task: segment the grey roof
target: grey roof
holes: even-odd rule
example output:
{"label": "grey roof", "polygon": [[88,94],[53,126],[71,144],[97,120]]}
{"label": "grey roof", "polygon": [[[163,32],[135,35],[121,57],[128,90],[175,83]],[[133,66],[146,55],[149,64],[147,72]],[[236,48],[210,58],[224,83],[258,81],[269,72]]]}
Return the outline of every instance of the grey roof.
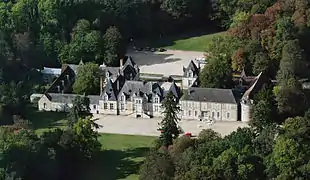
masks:
{"label": "grey roof", "polygon": [[[72,94],[65,94],[51,93],[47,93],[49,94],[45,94],[49,99],[50,101],[55,102],[67,104],[73,103],[71,102],[76,98],[74,97],[80,96],[82,95]],[[100,96],[96,95],[88,95],[90,96],[86,96],[90,99],[90,104],[99,104],[99,102]]]}
{"label": "grey roof", "polygon": [[247,89],[242,98],[243,100],[247,100],[252,99],[255,94],[261,89],[264,83],[268,83],[267,79],[266,78],[263,74],[262,71],[255,79],[248,90]]}
{"label": "grey roof", "polygon": [[181,95],[181,93],[180,88],[174,83],[176,82],[172,82],[172,83],[168,92],[172,92],[172,94],[173,94],[175,98],[179,99]]}
{"label": "grey roof", "polygon": [[75,73],[76,74],[77,74],[79,65],[72,64],[68,64],[68,65]]}
{"label": "grey roof", "polygon": [[182,95],[182,100],[198,101],[211,102],[221,103],[232,104],[237,104],[235,97],[232,90],[231,89],[227,89],[207,88],[189,88],[187,93],[184,93],[183,97]]}
{"label": "grey roof", "polygon": [[119,94],[124,93],[127,95],[131,95],[130,96],[136,93],[137,93],[141,92],[145,94],[149,94],[152,93],[152,86],[151,82],[146,83],[142,81],[126,81]]}
{"label": "grey roof", "polygon": [[194,77],[197,77],[199,74],[199,70],[195,63],[191,60],[187,68],[184,68],[183,66],[183,70],[185,77],[186,75],[185,71],[186,72],[188,72],[190,69],[193,73]]}
{"label": "grey roof", "polygon": [[109,72],[110,75],[118,75],[120,72],[120,68],[118,67],[105,67],[104,69],[105,73],[108,72]]}
{"label": "grey roof", "polygon": [[103,95],[107,94],[108,96],[108,100],[113,101],[117,100],[116,95],[117,94],[115,84],[113,84],[111,80],[107,80],[106,86],[102,95]]}

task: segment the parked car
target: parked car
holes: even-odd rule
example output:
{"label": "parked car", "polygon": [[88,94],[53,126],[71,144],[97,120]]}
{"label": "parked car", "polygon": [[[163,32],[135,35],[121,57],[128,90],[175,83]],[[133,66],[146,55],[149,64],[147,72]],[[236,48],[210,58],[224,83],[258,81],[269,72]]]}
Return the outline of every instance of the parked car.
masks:
{"label": "parked car", "polygon": [[151,52],[155,52],[156,50],[156,48],[151,48]]}
{"label": "parked car", "polygon": [[192,133],[191,132],[187,132],[186,131],[185,136],[192,137]]}
{"label": "parked car", "polygon": [[147,46],[145,49],[146,51],[150,51],[150,47]]}

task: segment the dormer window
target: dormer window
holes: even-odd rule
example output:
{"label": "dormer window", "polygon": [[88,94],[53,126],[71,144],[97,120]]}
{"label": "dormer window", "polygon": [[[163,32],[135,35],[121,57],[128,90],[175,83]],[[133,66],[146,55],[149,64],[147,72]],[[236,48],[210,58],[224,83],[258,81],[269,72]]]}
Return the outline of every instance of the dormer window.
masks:
{"label": "dormer window", "polygon": [[123,95],[121,95],[121,101],[124,101],[125,100],[125,96]]}
{"label": "dormer window", "polygon": [[154,103],[159,103],[159,97],[155,97],[154,99]]}
{"label": "dormer window", "polygon": [[107,101],[108,99],[108,95],[106,95],[108,94],[104,95],[104,101]]}
{"label": "dormer window", "polygon": [[188,72],[188,77],[193,77],[193,72],[191,71]]}

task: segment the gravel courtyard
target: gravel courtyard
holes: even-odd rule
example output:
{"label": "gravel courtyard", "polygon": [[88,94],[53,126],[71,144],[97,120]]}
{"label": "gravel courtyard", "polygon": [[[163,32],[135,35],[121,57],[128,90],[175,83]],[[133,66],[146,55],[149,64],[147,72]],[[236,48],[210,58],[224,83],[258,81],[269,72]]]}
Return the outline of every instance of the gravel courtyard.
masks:
{"label": "gravel courtyard", "polygon": [[175,75],[183,75],[183,66],[187,67],[190,61],[190,60],[194,60],[194,59],[199,57],[203,57],[204,53],[202,52],[186,51],[172,50],[168,50],[164,52],[137,51],[129,50],[128,49],[127,54],[128,56],[132,56],[134,61],[136,62],[140,69],[141,74],[142,73],[159,74],[164,74],[164,76]]}
{"label": "gravel courtyard", "polygon": [[[158,123],[162,120],[158,118],[147,119],[137,118],[126,116],[102,115],[95,115],[94,118],[98,118],[97,123],[102,126],[97,132],[104,133],[127,134],[134,135],[157,136],[159,136],[160,132],[156,130],[159,128]],[[219,133],[223,136],[227,135],[234,131],[239,127],[247,127],[248,125],[244,123],[240,122],[222,122],[214,123],[211,127],[207,123],[194,120],[192,121],[185,120],[181,120],[179,123],[180,127],[186,132],[190,132],[194,135],[198,135],[201,130],[204,129],[210,128]]]}

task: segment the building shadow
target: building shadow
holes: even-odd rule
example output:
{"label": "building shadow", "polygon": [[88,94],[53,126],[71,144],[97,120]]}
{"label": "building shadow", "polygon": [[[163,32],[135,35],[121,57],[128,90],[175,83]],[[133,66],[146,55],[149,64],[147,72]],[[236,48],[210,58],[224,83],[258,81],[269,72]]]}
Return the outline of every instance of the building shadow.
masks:
{"label": "building shadow", "polygon": [[126,55],[130,56],[134,59],[135,63],[139,66],[148,66],[156,64],[162,64],[175,62],[183,60],[181,58],[177,58],[173,57],[174,55],[175,54],[167,53],[163,52],[163,53],[154,52],[148,51],[149,52],[142,51],[138,51],[128,50],[127,54]]}

